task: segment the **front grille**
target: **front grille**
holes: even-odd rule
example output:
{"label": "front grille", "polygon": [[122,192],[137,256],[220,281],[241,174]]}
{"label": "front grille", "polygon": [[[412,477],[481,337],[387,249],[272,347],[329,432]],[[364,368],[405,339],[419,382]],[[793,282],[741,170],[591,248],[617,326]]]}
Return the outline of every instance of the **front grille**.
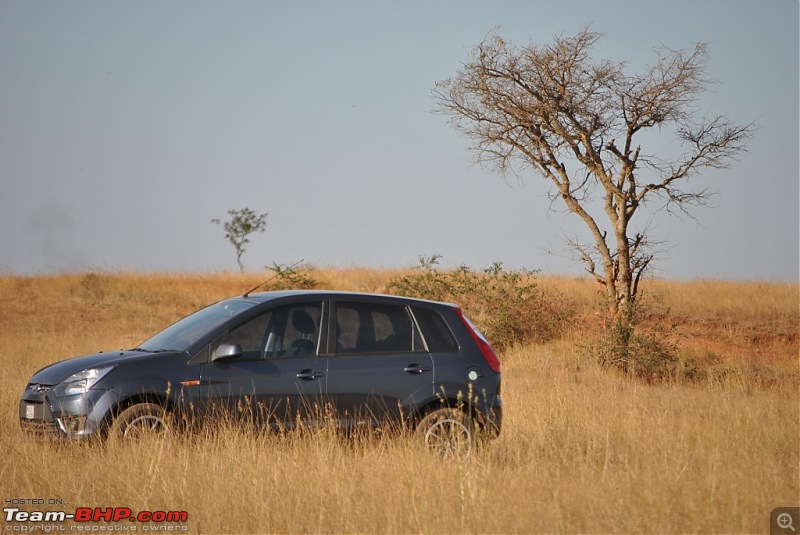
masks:
{"label": "front grille", "polygon": [[43,420],[32,420],[21,418],[20,423],[22,431],[33,437],[40,438],[44,438],[60,436],[61,434],[57,425],[56,422],[47,422]]}
{"label": "front grille", "polygon": [[56,421],[54,421],[49,408],[44,399],[44,394],[34,393],[26,396],[21,400],[19,413],[21,429],[27,434],[32,437],[43,438],[48,437],[53,438],[61,434]]}

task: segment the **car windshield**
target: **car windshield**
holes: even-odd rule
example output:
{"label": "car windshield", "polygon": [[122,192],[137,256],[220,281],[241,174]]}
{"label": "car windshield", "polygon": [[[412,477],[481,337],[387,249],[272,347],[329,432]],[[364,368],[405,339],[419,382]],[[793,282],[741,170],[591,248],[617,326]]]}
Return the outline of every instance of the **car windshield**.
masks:
{"label": "car windshield", "polygon": [[211,305],[184,318],[173,324],[141,344],[135,349],[146,351],[185,351],[209,332],[222,324],[229,319],[254,306],[254,302],[238,299],[231,299]]}

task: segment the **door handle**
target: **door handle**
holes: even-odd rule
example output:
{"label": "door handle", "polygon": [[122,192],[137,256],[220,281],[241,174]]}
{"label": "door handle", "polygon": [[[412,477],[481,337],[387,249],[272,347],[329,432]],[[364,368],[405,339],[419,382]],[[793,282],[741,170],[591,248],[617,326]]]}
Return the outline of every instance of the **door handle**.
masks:
{"label": "door handle", "polygon": [[430,366],[423,366],[417,363],[413,363],[404,368],[403,372],[414,374],[420,374],[431,369]]}
{"label": "door handle", "polygon": [[324,376],[323,372],[311,370],[312,369],[305,369],[295,375],[297,378],[305,380],[311,380]]}

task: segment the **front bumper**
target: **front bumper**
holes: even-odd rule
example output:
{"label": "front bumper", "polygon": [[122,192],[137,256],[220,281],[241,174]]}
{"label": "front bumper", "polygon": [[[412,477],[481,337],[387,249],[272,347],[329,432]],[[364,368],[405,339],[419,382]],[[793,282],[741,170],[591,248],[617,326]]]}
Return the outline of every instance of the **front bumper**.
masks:
{"label": "front bumper", "polygon": [[105,390],[90,390],[83,394],[58,398],[54,395],[49,385],[29,384],[22,396],[19,407],[20,426],[24,432],[37,438],[56,439],[78,439],[91,437],[102,431],[106,415],[115,402],[113,393]]}

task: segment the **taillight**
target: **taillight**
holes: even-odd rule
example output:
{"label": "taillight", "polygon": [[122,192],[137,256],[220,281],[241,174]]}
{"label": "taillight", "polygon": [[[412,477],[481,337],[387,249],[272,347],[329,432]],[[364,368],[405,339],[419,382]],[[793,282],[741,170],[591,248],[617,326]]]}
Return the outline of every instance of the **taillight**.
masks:
{"label": "taillight", "polygon": [[487,363],[492,370],[497,373],[500,373],[501,363],[499,358],[482,334],[463,313],[459,307],[454,307],[457,313],[463,322],[482,354]]}

